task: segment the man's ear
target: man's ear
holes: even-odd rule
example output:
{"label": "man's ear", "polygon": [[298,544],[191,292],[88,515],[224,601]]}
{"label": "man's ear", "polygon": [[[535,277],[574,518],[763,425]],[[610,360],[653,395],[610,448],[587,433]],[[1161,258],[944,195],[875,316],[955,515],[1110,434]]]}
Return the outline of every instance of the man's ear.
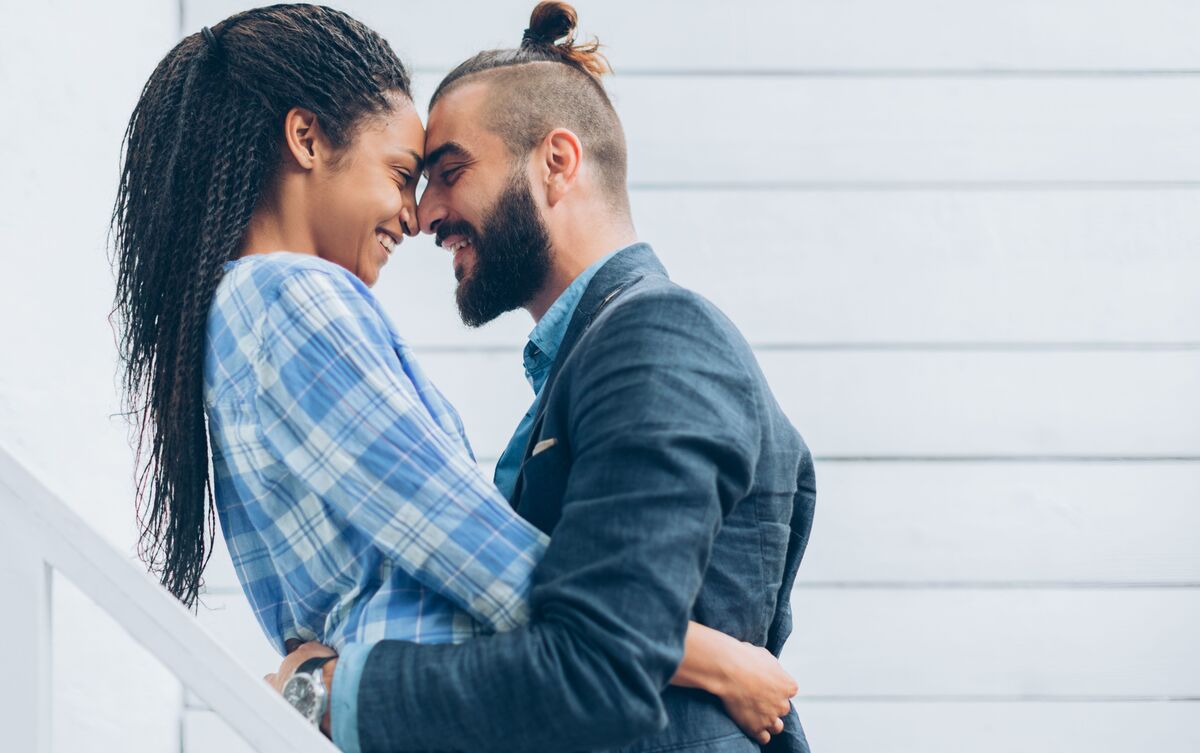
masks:
{"label": "man's ear", "polygon": [[547,203],[552,207],[574,188],[581,172],[583,156],[583,146],[576,133],[564,128],[559,128],[550,132],[543,141],[544,166],[547,196]]}
{"label": "man's ear", "polygon": [[328,149],[328,142],[321,130],[315,114],[303,108],[292,108],[285,116],[284,126],[285,146],[285,155],[289,155],[298,167],[307,170],[311,170]]}

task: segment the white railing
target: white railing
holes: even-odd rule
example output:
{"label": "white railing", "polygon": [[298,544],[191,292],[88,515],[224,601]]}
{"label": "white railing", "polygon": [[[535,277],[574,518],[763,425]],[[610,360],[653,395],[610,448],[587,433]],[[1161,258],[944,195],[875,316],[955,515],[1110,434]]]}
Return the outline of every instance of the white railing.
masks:
{"label": "white railing", "polygon": [[335,753],[337,749],[302,719],[288,704],[259,678],[254,677],[217,643],[189,612],[136,565],[102,538],[0,445],[0,637],[7,679],[0,686],[0,749],[24,753],[50,753],[51,725],[51,573],[56,570],[75,584],[174,674],[253,748],[261,753]]}

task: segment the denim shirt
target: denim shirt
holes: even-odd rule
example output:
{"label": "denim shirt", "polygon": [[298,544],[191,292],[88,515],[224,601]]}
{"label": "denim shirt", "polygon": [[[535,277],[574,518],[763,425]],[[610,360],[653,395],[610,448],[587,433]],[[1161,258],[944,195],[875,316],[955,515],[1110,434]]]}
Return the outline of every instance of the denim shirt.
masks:
{"label": "denim shirt", "polygon": [[532,331],[523,353],[525,375],[533,390],[535,397],[498,461],[494,474],[494,483],[507,498],[512,498],[517,478],[533,425],[542,389],[553,366],[560,345],[580,300],[592,279],[611,257],[624,249],[618,249],[592,264],[574,280],[547,311]]}

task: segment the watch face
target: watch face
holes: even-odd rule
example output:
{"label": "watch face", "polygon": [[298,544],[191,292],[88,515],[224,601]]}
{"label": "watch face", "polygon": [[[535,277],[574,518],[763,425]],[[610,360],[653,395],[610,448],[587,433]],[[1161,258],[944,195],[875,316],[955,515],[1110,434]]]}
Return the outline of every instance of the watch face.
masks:
{"label": "watch face", "polygon": [[[319,711],[321,698],[316,685],[311,676],[298,674],[289,679],[283,690],[283,697],[306,718],[312,721],[320,721],[316,718]],[[323,686],[320,690],[324,690]]]}

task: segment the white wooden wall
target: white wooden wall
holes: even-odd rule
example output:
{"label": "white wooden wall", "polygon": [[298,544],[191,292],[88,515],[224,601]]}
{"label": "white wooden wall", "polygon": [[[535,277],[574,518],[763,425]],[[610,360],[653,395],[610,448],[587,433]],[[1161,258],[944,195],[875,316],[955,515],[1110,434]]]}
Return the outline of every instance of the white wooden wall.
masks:
{"label": "white wooden wall", "polygon": [[[798,625],[785,657],[802,688],[797,704],[816,751],[1196,751],[1200,742],[1200,311],[1200,5],[1186,0],[769,0],[668,2],[578,0],[584,30],[606,42],[618,75],[609,82],[628,135],[635,220],[675,276],[721,305],[754,343],[779,399],[818,456],[819,502],[812,542],[794,597]],[[462,410],[480,456],[492,464],[530,399],[518,353],[531,322],[520,312],[480,331],[466,331],[455,319],[449,258],[425,239],[405,244],[377,290],[429,370]],[[517,43],[532,0],[340,5],[381,31],[416,72],[417,96],[424,102],[445,70],[479,48]],[[265,672],[273,665],[225,562],[212,575],[206,620]],[[188,751],[228,750],[217,725],[201,710],[187,713]],[[187,1],[183,29],[189,33],[236,10],[236,3]]]}

